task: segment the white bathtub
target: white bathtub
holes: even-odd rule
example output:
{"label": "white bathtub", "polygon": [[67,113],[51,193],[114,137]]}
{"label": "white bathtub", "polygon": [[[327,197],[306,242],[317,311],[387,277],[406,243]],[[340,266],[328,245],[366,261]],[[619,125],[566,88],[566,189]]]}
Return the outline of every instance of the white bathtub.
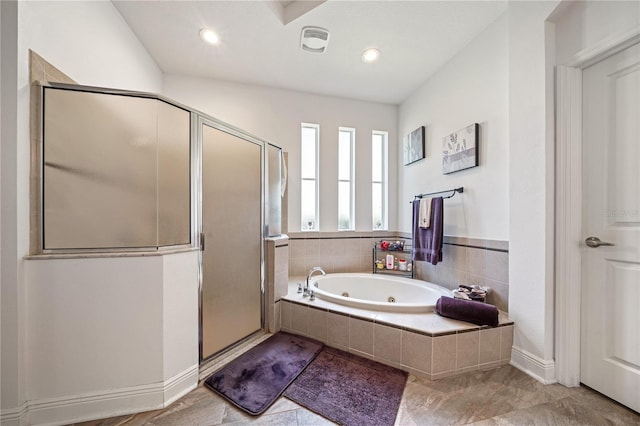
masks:
{"label": "white bathtub", "polygon": [[343,305],[375,311],[396,312],[432,312],[437,299],[442,296],[451,296],[450,290],[435,284],[413,279],[383,275],[359,273],[341,273],[315,277],[311,278],[311,288],[315,293],[316,297]]}

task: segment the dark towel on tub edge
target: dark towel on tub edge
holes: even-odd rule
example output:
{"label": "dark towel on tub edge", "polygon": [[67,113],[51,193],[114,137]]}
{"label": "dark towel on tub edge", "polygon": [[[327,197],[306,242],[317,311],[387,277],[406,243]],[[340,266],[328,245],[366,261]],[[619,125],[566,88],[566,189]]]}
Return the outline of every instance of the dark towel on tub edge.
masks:
{"label": "dark towel on tub edge", "polygon": [[495,306],[475,301],[470,301],[443,296],[437,300],[434,311],[442,316],[454,319],[473,323],[479,325],[488,325],[494,327],[498,325],[498,311]]}

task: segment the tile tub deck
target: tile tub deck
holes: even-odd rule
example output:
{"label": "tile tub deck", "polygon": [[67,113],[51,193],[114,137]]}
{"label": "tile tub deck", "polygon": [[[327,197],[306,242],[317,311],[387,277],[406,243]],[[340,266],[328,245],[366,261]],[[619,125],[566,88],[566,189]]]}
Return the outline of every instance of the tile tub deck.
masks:
{"label": "tile tub deck", "polygon": [[514,323],[501,311],[497,327],[479,326],[469,323],[442,317],[434,313],[410,313],[376,312],[340,305],[317,298],[313,302],[297,293],[297,280],[291,279],[288,294],[277,303],[280,313],[280,330],[310,337],[329,345],[406,371],[419,377],[434,380],[474,371],[493,368],[510,363]]}

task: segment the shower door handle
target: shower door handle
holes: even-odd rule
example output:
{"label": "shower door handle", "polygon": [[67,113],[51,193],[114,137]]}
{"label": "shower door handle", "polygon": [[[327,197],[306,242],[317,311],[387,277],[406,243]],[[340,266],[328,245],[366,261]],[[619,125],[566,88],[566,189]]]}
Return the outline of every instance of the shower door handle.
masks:
{"label": "shower door handle", "polygon": [[597,237],[592,236],[585,239],[585,243],[588,247],[592,248],[596,248],[602,246],[613,246],[616,244],[605,242],[603,242]]}
{"label": "shower door handle", "polygon": [[205,236],[204,232],[201,232],[200,235],[200,250],[203,251],[205,250]]}

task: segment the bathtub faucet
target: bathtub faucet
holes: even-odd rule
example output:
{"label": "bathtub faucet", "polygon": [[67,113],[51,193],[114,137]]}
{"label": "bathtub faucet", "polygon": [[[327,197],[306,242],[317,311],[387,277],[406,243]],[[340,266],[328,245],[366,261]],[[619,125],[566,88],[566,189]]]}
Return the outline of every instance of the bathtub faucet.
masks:
{"label": "bathtub faucet", "polygon": [[304,292],[303,296],[305,297],[309,295],[310,290],[309,286],[309,282],[312,276],[315,272],[320,272],[324,277],[326,274],[322,267],[317,266],[312,268],[309,272],[307,276],[306,283],[304,288]]}

